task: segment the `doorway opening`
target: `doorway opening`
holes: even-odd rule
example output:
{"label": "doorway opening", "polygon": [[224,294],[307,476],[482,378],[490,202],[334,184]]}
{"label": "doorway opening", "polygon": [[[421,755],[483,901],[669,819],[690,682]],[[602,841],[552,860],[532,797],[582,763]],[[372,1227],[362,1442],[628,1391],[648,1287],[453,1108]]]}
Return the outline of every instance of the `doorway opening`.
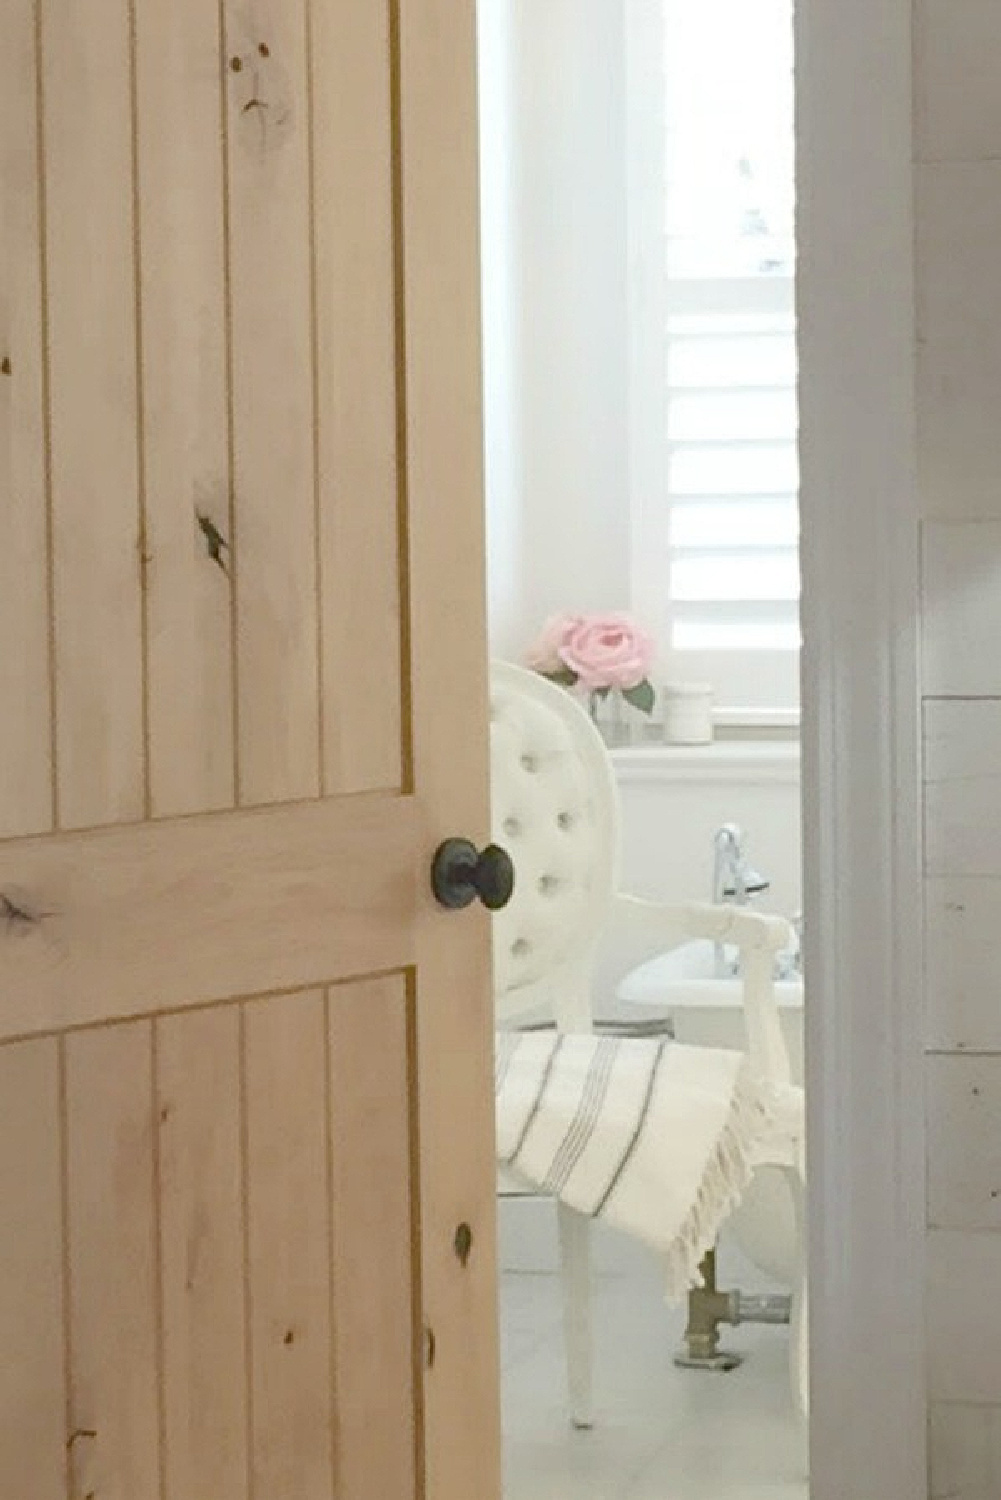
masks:
{"label": "doorway opening", "polygon": [[[794,1096],[804,1083],[800,822],[798,544],[792,0],[586,4],[526,8],[504,0],[480,0],[480,68],[489,602],[492,656],[530,665],[582,702],[606,744],[621,815],[621,890],[665,904],[700,902],[786,919],[786,938],[772,955],[771,998]],[[579,1431],[563,1367],[575,1330],[562,1322],[560,1214],[552,1199],[505,1179],[500,1211],[506,1498],[671,1495],[677,1500],[807,1496],[805,1442],[789,1371],[805,1225],[781,1167],[759,1169],[737,1212],[723,1216],[717,1250],[703,1264],[694,1297],[666,1307],[662,1261],[650,1246],[599,1221],[592,1230],[593,1428]],[[735,950],[703,937],[657,955],[612,925],[599,946],[576,1024],[603,1037],[747,1053],[746,978]],[[618,627],[639,664],[628,678],[588,677],[587,643]],[[535,1029],[559,1023],[543,1007],[510,1023]]]}

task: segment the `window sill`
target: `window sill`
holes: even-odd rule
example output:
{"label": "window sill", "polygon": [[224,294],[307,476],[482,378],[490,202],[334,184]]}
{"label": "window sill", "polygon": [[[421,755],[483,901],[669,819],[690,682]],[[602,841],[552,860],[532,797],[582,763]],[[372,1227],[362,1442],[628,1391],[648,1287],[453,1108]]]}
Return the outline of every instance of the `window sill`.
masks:
{"label": "window sill", "polygon": [[716,740],[713,744],[692,746],[662,745],[624,746],[610,752],[618,781],[623,785],[647,782],[701,782],[798,783],[800,776],[800,745],[795,741]]}
{"label": "window sill", "polygon": [[781,731],[799,731],[801,718],[799,708],[760,709],[736,708],[725,708],[715,707],[713,716],[716,726],[725,730],[739,732],[746,729]]}

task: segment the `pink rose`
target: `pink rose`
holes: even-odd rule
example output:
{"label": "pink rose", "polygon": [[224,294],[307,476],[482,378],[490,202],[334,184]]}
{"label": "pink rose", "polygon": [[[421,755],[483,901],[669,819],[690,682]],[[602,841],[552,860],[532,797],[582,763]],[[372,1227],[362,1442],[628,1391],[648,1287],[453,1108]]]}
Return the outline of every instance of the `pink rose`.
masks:
{"label": "pink rose", "polygon": [[601,688],[632,689],[649,676],[654,661],[655,645],[652,638],[624,614],[582,616],[574,621],[558,648],[558,654],[564,664],[578,675],[581,686],[591,691]]}
{"label": "pink rose", "polygon": [[545,623],[538,637],[525,654],[525,664],[534,671],[547,675],[565,670],[565,663],[560,651],[563,645],[583,622],[584,616],[566,613],[550,617]]}

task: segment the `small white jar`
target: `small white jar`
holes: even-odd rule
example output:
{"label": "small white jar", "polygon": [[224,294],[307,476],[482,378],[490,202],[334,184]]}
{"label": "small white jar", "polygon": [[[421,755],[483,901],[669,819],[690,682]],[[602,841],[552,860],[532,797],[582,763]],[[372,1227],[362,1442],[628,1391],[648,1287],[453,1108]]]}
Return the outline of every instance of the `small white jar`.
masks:
{"label": "small white jar", "polygon": [[661,687],[661,695],[664,739],[666,743],[684,745],[708,744],[713,741],[713,694],[711,685],[702,683],[671,683]]}

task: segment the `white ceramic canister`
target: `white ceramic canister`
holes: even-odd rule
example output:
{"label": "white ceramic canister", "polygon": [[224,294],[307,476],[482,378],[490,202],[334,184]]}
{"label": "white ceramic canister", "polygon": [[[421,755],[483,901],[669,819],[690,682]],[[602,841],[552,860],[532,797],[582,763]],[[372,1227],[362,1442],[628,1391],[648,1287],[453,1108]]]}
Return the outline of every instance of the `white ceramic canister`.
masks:
{"label": "white ceramic canister", "polygon": [[713,693],[711,685],[703,683],[670,683],[661,687],[661,696],[664,739],[666,743],[688,745],[712,743],[713,737]]}

